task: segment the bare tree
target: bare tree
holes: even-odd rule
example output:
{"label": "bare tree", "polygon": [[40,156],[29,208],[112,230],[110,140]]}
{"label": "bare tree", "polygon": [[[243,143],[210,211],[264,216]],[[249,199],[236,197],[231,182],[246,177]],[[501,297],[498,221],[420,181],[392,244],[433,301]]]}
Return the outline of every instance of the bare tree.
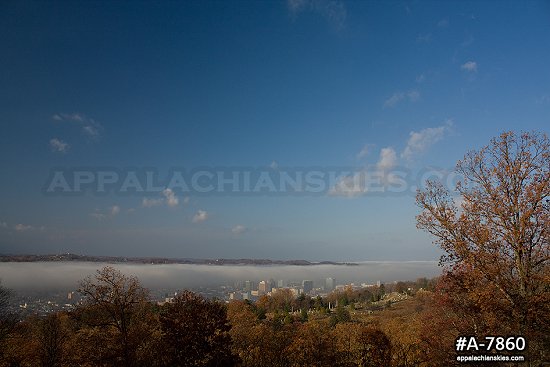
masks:
{"label": "bare tree", "polygon": [[148,299],[148,291],[140,285],[139,280],[135,277],[129,277],[124,275],[119,271],[111,267],[104,267],[96,273],[95,277],[88,277],[81,281],[79,291],[85,298],[84,305],[92,317],[84,317],[84,319],[89,325],[109,328],[113,328],[117,331],[120,338],[120,344],[122,355],[122,363],[128,367],[133,364],[133,355],[134,351],[133,342],[130,337],[130,333],[132,324],[135,320],[139,306],[144,304]]}

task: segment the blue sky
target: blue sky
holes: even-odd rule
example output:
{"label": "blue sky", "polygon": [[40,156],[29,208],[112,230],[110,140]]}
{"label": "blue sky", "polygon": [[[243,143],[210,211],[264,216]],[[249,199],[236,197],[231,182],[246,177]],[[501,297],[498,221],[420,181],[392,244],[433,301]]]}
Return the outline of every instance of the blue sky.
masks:
{"label": "blue sky", "polygon": [[196,195],[177,192],[136,195],[105,194],[45,195],[43,189],[53,168],[155,168],[161,175],[176,167],[262,167],[273,170],[296,167],[357,167],[359,172],[403,168],[415,175],[433,166],[448,171],[468,150],[480,147],[504,130],[548,130],[550,107],[550,7],[547,2],[461,1],[419,2],[295,0],[262,2],[44,2],[10,1],[0,4],[0,107],[1,114],[0,253],[43,253],[66,252],[101,255],[191,257],[304,258],[312,260],[435,260],[440,255],[429,236],[416,230],[413,188],[400,195],[342,192],[337,185],[322,195]]}

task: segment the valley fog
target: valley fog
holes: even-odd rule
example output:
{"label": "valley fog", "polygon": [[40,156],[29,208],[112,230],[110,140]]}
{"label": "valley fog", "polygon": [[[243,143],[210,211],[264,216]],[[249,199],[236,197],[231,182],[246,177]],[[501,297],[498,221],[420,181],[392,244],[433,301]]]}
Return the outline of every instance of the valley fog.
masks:
{"label": "valley fog", "polygon": [[315,283],[328,277],[335,278],[338,284],[388,282],[403,280],[414,280],[420,277],[430,278],[441,274],[441,269],[435,261],[385,262],[374,261],[355,263],[358,265],[319,265],[303,266],[281,265],[262,266],[240,265],[225,265],[221,266],[211,265],[172,264],[164,265],[91,263],[93,262],[52,262],[6,263],[0,264],[0,278],[2,285],[17,292],[34,291],[61,291],[77,289],[79,281],[89,275],[94,275],[96,270],[106,266],[112,266],[126,275],[134,275],[138,277],[142,285],[150,289],[166,288],[183,289],[226,284],[248,280],[257,281],[265,279],[284,280],[288,282],[300,282],[305,279],[312,279]]}

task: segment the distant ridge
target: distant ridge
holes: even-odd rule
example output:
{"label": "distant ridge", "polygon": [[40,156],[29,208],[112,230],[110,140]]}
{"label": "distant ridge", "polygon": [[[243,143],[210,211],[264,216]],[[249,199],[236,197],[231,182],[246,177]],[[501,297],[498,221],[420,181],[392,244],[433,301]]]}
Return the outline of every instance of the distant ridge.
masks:
{"label": "distant ridge", "polygon": [[69,253],[63,254],[57,254],[35,255],[30,254],[16,255],[0,255],[0,262],[56,262],[65,261],[96,262],[119,263],[148,264],[189,264],[212,265],[289,265],[302,266],[325,265],[358,265],[354,263],[329,261],[313,262],[305,260],[281,260],[259,259],[200,259],[178,258],[150,257],[124,257],[80,255]]}

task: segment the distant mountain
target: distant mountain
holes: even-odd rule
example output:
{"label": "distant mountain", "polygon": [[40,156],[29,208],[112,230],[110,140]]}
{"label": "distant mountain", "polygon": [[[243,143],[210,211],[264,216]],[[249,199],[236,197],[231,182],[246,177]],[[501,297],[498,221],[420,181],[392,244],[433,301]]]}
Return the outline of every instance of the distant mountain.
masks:
{"label": "distant mountain", "polygon": [[62,254],[34,255],[29,254],[19,255],[0,255],[0,262],[66,262],[70,261],[89,262],[126,263],[143,264],[192,264],[215,265],[290,265],[301,266],[324,265],[358,265],[354,263],[326,261],[318,262],[313,262],[305,260],[281,260],[259,259],[199,259],[177,258],[141,257],[124,257],[102,256],[79,255],[68,253]]}

